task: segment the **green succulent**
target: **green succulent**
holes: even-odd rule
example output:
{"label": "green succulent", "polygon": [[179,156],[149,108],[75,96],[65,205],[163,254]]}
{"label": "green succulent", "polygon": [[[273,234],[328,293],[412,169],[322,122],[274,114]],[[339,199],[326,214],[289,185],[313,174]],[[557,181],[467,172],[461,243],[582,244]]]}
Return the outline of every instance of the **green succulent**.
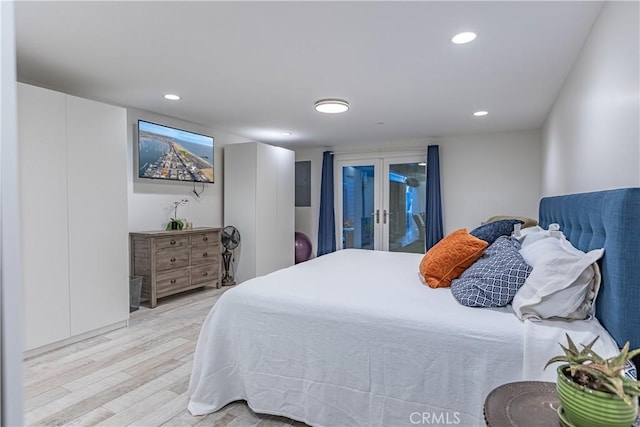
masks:
{"label": "green succulent", "polygon": [[592,348],[599,336],[587,345],[582,345],[583,349],[579,351],[567,333],[567,348],[560,343],[565,355],[555,356],[548,361],[544,368],[555,362],[566,362],[569,366],[569,372],[573,380],[577,383],[593,389],[611,393],[617,396],[630,406],[634,406],[632,401],[640,395],[640,381],[629,378],[623,375],[624,366],[627,361],[640,354],[640,348],[629,352],[629,341],[625,344],[620,353],[612,357],[605,359],[596,353]]}

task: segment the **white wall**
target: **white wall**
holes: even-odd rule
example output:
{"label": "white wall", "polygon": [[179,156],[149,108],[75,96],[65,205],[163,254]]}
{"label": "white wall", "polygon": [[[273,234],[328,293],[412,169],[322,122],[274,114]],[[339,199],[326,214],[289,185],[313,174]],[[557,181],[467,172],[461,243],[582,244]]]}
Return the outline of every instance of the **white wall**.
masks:
{"label": "white wall", "polygon": [[[164,229],[169,218],[173,216],[172,202],[185,198],[190,201],[178,209],[178,216],[192,222],[194,227],[223,227],[223,164],[222,147],[227,144],[247,141],[246,139],[217,130],[208,128],[195,124],[145,111],[130,108],[127,112],[128,120],[128,179],[129,231],[143,231]],[[137,122],[141,119],[214,137],[214,184],[204,184],[204,192],[199,199],[192,193],[194,183],[168,182],[138,178],[137,169]],[[196,190],[200,192],[203,184],[196,184]]]}
{"label": "white wall", "polygon": [[17,184],[19,175],[18,168],[18,145],[17,141],[15,51],[14,6],[13,1],[0,1],[0,163],[0,210],[1,238],[0,263],[0,426],[16,426],[23,425],[23,376],[21,326],[22,288],[21,241],[20,237],[21,225],[19,208],[20,204],[20,197]]}
{"label": "white wall", "polygon": [[303,233],[308,236],[312,244],[312,258],[317,255],[319,213],[320,188],[323,152],[327,149],[319,148],[304,148],[295,151],[295,161],[311,161],[311,206],[307,207],[295,207],[295,231]]}
{"label": "white wall", "polygon": [[638,2],[606,2],[587,39],[545,123],[542,136],[543,156],[543,195],[554,195],[640,185],[640,68],[640,6]]}
{"label": "white wall", "polygon": [[445,234],[462,227],[472,229],[488,218],[495,215],[516,215],[537,218],[538,203],[540,197],[541,165],[540,134],[539,130],[467,136],[436,138],[431,143],[440,145],[440,158],[441,186]]}
{"label": "white wall", "polygon": [[[400,151],[419,148],[426,149],[427,145],[438,144],[440,148],[441,185],[445,234],[462,227],[472,229],[488,218],[495,215],[516,215],[537,218],[538,203],[541,195],[541,147],[539,129],[515,132],[434,138],[413,144],[409,147],[398,147],[391,144],[387,147],[378,147],[374,150],[368,150],[364,147],[350,152],[372,153]],[[296,208],[296,230],[307,234],[312,240],[315,252],[317,237],[322,159],[322,152],[328,149],[296,149],[296,161],[312,160],[312,208]]]}

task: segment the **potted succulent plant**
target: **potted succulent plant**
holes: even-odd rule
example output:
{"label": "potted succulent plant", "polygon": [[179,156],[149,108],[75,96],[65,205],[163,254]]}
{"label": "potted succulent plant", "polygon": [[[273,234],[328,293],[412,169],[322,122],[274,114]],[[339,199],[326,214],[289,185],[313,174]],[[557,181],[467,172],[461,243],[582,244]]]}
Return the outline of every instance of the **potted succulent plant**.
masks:
{"label": "potted succulent plant", "polygon": [[556,387],[561,406],[557,412],[563,426],[588,427],[631,427],[638,416],[638,396],[640,396],[640,381],[624,376],[624,369],[627,361],[640,354],[640,348],[630,352],[628,341],[618,355],[605,359],[591,349],[599,337],[597,337],[580,351],[567,334],[567,347],[561,345],[565,355],[555,356],[547,362],[547,366],[556,362],[567,362],[557,368],[557,382]]}
{"label": "potted succulent plant", "polygon": [[178,207],[188,203],[188,199],[181,199],[172,203],[174,211],[174,217],[170,219],[166,226],[166,230],[182,230],[184,227],[184,221],[178,218],[177,213]]}

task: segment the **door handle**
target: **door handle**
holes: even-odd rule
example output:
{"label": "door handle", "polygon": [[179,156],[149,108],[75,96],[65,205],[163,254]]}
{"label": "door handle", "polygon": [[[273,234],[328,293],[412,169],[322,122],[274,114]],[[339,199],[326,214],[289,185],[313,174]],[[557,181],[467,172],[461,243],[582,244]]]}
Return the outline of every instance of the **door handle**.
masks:
{"label": "door handle", "polygon": [[388,216],[386,209],[385,209],[383,213],[383,224],[386,224],[387,222],[387,214]]}
{"label": "door handle", "polygon": [[380,210],[378,209],[376,209],[376,223],[380,223]]}

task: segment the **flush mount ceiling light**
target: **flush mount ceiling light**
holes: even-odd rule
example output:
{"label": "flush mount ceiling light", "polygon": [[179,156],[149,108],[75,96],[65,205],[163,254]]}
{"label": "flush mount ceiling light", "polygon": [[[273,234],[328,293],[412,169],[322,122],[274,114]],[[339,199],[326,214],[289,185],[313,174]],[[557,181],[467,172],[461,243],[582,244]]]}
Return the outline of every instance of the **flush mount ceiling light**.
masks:
{"label": "flush mount ceiling light", "polygon": [[451,40],[453,43],[458,44],[463,44],[468,43],[472,41],[477,37],[476,33],[470,32],[463,32],[456,34]]}
{"label": "flush mount ceiling light", "polygon": [[472,114],[475,116],[485,116],[489,113],[486,111],[477,111]]}
{"label": "flush mount ceiling light", "polygon": [[292,134],[293,133],[286,131],[288,132],[282,132],[281,135],[284,136],[291,136]]}
{"label": "flush mount ceiling light", "polygon": [[164,97],[165,99],[175,101],[180,100],[181,98],[180,96],[173,94],[165,94]]}
{"label": "flush mount ceiling light", "polygon": [[324,113],[333,114],[346,112],[349,108],[349,104],[347,101],[339,99],[323,99],[315,102],[314,106],[315,106],[316,111]]}

